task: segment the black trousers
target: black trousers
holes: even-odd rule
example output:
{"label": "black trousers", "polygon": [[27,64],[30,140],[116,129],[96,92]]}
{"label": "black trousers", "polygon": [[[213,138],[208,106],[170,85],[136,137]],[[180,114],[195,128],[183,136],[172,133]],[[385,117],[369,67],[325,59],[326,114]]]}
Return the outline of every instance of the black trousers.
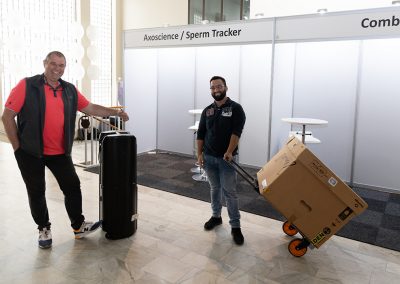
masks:
{"label": "black trousers", "polygon": [[47,167],[54,175],[64,195],[64,203],[73,229],[79,229],[84,219],[82,212],[82,198],[80,185],[80,181],[76,173],[72,160],[70,156],[62,155],[46,156],[38,158],[27,153],[20,148],[14,153],[24,181],[26,185],[31,213],[34,220],[40,230],[45,227],[50,228],[49,215],[45,195],[46,186],[45,185],[45,167]]}

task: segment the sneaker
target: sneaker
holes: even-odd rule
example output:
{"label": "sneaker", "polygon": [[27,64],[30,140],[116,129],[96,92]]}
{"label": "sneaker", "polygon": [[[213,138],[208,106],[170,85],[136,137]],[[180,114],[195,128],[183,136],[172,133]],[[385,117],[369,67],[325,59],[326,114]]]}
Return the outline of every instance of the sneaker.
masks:
{"label": "sneaker", "polygon": [[204,225],[204,229],[207,230],[212,230],[215,226],[223,224],[222,223],[222,218],[220,217],[211,217]]}
{"label": "sneaker", "polygon": [[84,237],[89,234],[94,232],[95,231],[100,227],[101,223],[101,221],[95,222],[96,223],[90,222],[88,222],[84,221],[79,229],[75,230],[74,228],[75,239],[79,239]]}
{"label": "sneaker", "polygon": [[52,239],[51,230],[46,228],[41,229],[43,230],[39,230],[39,235],[38,244],[40,248],[45,249],[50,248],[52,245]]}
{"label": "sneaker", "polygon": [[234,241],[237,245],[242,245],[244,242],[244,238],[243,236],[240,228],[232,228],[231,233],[232,236]]}

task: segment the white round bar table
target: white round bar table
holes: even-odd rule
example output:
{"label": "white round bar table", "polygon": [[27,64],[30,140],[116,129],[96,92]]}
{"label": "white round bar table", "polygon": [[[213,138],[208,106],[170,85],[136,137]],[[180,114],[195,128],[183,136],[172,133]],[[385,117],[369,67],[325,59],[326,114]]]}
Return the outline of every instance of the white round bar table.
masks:
{"label": "white round bar table", "polygon": [[[197,181],[208,181],[205,171],[196,163],[196,167],[191,169],[190,171],[196,174],[192,176],[193,179]],[[198,129],[199,123],[199,122],[200,121],[196,120],[195,124],[187,128],[190,130],[194,131],[194,135],[195,135]],[[201,114],[203,110],[201,109],[192,109],[188,111],[190,115],[191,114],[195,115],[199,115]]]}
{"label": "white round bar table", "polygon": [[[197,121],[196,120],[195,125],[193,125],[187,128],[190,130],[194,131],[194,134],[195,136],[198,129],[199,123],[199,121]],[[202,174],[202,170],[201,170],[200,166],[197,165],[197,161],[196,163],[196,167],[190,169],[192,170],[189,170],[193,173],[200,174]]]}
{"label": "white round bar table", "polygon": [[305,142],[306,130],[306,126],[324,126],[328,124],[328,121],[319,119],[307,118],[282,118],[282,121],[289,123],[293,125],[301,125],[302,127],[302,134],[301,132],[302,140],[303,145]]}

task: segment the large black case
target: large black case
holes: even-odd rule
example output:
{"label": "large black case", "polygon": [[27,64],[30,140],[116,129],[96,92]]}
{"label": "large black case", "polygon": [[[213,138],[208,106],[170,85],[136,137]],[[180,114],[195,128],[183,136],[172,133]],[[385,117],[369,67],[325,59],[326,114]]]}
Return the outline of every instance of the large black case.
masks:
{"label": "large black case", "polygon": [[128,237],[134,234],[137,229],[137,146],[135,136],[126,133],[122,134],[110,131],[101,135],[99,148],[100,156],[100,218],[103,220],[102,227],[105,232],[108,239],[119,239]]}

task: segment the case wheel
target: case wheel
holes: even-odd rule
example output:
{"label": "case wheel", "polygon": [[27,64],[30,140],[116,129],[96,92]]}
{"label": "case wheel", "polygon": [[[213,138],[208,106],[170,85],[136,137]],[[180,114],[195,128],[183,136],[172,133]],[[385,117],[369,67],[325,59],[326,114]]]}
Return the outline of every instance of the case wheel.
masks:
{"label": "case wheel", "polygon": [[303,239],[295,239],[291,241],[288,246],[288,249],[291,254],[296,257],[300,257],[306,254],[307,250],[307,245],[305,245],[305,243]]}
{"label": "case wheel", "polygon": [[282,226],[283,232],[289,236],[293,236],[297,234],[298,232],[298,230],[292,225],[287,221],[285,221]]}

